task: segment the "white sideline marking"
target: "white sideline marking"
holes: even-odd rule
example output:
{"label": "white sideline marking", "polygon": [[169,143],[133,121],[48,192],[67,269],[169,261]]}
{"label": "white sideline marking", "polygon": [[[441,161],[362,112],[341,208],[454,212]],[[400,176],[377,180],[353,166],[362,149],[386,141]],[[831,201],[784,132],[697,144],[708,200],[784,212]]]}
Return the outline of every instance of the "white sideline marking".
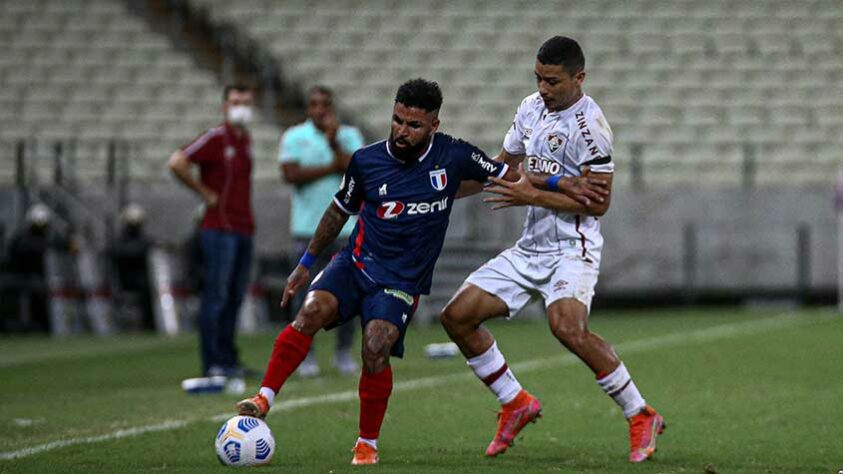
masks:
{"label": "white sideline marking", "polygon": [[[805,316],[798,317],[788,313],[772,317],[737,323],[725,324],[708,328],[631,341],[615,345],[616,350],[624,355],[682,344],[695,344],[789,327],[810,322],[815,322],[834,318],[834,312],[819,317]],[[228,412],[205,419],[183,420],[171,420],[160,423],[125,429],[106,434],[83,438],[72,438],[29,447],[14,451],[0,452],[0,460],[8,460],[25,457],[68,446],[109,441],[151,432],[171,430],[181,428],[193,423],[203,421],[220,422],[232,417],[234,413]],[[358,393],[356,389],[322,395],[282,401],[273,408],[269,415],[304,407],[332,403],[352,401],[357,399]],[[461,372],[445,375],[427,377],[396,383],[392,392],[412,390],[440,385],[444,382],[468,380],[476,378],[472,372],[466,370]],[[520,373],[534,371],[559,366],[575,365],[580,362],[572,353],[511,364],[512,369]]]}
{"label": "white sideline marking", "polygon": [[68,446],[80,444],[87,444],[118,439],[126,437],[134,436],[150,432],[171,430],[186,426],[188,423],[182,420],[172,420],[161,423],[125,429],[102,435],[83,438],[72,438],[64,440],[60,440],[23,449],[16,451],[0,453],[0,459],[7,460],[25,457],[52,450]]}

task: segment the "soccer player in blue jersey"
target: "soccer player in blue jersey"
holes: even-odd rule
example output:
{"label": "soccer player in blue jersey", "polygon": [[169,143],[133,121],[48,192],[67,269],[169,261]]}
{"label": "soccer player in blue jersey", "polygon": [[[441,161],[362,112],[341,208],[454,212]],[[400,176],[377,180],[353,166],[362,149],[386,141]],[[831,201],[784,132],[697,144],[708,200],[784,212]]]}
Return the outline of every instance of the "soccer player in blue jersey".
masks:
{"label": "soccer player in blue jersey", "polygon": [[359,384],[360,409],[359,434],[351,464],[374,464],[378,461],[377,440],[393,384],[389,356],[402,357],[404,334],[417,306],[419,295],[429,293],[435,263],[441,251],[454,200],[463,181],[485,182],[492,177],[515,181],[519,174],[503,163],[490,160],[483,151],[464,141],[437,132],[442,96],[437,83],[416,78],[401,85],[396,94],[389,138],[358,150],[352,157],[340,188],[322,218],[307,250],[290,276],[283,294],[282,307],[309,281],[309,269],[319,254],[333,242],[350,215],[360,214],[347,245],[312,283],[303,306],[293,321],[277,337],[260,391],[256,396],[237,403],[240,415],[265,417],[284,382],[305,358],[316,332],[346,323],[359,315],[363,329],[362,354],[363,368]]}

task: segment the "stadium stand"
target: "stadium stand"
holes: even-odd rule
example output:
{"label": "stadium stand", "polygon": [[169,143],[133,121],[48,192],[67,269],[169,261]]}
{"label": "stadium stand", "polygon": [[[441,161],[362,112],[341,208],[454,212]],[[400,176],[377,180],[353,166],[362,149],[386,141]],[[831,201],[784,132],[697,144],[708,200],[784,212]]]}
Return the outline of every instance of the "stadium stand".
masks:
{"label": "stadium stand", "polygon": [[[76,145],[76,173],[79,178],[100,178],[104,175],[108,140],[122,140],[132,145],[131,172],[134,178],[158,180],[167,176],[166,160],[173,151],[219,121],[222,83],[211,72],[199,67],[189,51],[177,48],[167,36],[153,30],[145,19],[130,11],[129,2],[106,0],[34,1],[0,2],[0,79],[0,139],[3,165],[0,179],[7,182],[13,178],[16,141],[35,138],[40,144],[58,140],[74,140]],[[277,167],[274,157],[280,130],[263,117],[253,128],[256,176],[277,179]]]}
{"label": "stadium stand", "polygon": [[[756,159],[754,182],[832,182],[843,141],[839,129],[843,114],[843,3],[825,0],[750,2],[715,1],[707,2],[657,0],[641,2],[603,1],[573,3],[479,0],[460,2],[433,1],[415,4],[385,0],[231,2],[224,0],[190,0],[195,7],[208,9],[219,22],[233,23],[270,50],[283,64],[287,80],[303,84],[322,82],[337,89],[347,111],[380,137],[387,130],[393,91],[402,80],[419,75],[441,81],[446,99],[442,117],[445,131],[470,139],[494,154],[520,99],[534,90],[532,67],[536,47],[550,35],[563,34],[580,39],[587,57],[586,91],[601,104],[615,132],[616,154],[623,161],[639,143],[644,173],[658,182],[685,181],[738,184],[749,148]],[[799,163],[798,173],[793,173],[793,162]]]}

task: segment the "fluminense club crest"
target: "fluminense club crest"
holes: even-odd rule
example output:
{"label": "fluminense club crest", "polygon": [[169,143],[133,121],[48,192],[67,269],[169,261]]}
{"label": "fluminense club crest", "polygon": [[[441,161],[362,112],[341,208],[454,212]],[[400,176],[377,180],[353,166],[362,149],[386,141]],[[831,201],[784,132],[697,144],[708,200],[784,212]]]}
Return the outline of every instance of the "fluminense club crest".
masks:
{"label": "fluminense club crest", "polygon": [[563,138],[560,137],[554,134],[551,134],[547,137],[549,149],[551,153],[555,153],[563,144]]}

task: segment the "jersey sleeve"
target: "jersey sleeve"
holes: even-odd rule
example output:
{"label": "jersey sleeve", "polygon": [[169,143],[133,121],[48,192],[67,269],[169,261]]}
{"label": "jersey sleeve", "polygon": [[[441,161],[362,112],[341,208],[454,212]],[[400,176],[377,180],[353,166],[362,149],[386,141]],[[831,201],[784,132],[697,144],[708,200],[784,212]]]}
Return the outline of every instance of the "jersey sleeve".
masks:
{"label": "jersey sleeve", "polygon": [[500,178],[505,175],[508,169],[508,165],[490,159],[482,150],[471,144],[464,142],[459,142],[460,152],[463,156],[463,179],[477,181],[483,183],[487,182],[490,177]]}
{"label": "jersey sleeve", "polygon": [[340,188],[333,198],[334,203],[344,212],[350,215],[354,215],[358,214],[364,200],[365,195],[363,187],[363,181],[359,169],[357,161],[357,154],[355,153],[351,159],[347,170],[343,177]]}
{"label": "jersey sleeve", "polygon": [[526,153],[526,149],[524,143],[525,136],[524,118],[527,99],[525,99],[519,106],[516,112],[511,126],[507,132],[504,139],[503,146],[507,153],[514,155],[522,155]]}
{"label": "jersey sleeve", "polygon": [[279,163],[292,163],[301,161],[300,151],[304,148],[304,139],[293,129],[287,129],[282,136],[279,144],[278,159]]}
{"label": "jersey sleeve", "polygon": [[614,164],[612,160],[613,144],[613,134],[609,125],[601,113],[585,120],[585,127],[580,127],[576,134],[574,142],[574,162],[581,168],[587,166],[595,173],[614,173]]}
{"label": "jersey sleeve", "polygon": [[218,143],[220,135],[213,130],[208,130],[193,141],[183,147],[182,151],[190,162],[198,164],[206,163],[212,161],[218,157],[219,153],[216,153],[220,144]]}

